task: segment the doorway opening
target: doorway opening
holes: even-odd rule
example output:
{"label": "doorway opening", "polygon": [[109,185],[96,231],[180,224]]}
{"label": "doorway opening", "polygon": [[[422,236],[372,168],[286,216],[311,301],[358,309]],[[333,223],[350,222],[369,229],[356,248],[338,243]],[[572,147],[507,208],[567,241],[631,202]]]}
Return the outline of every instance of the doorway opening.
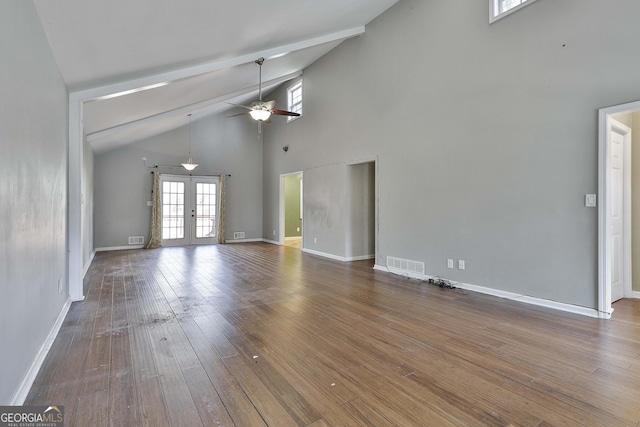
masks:
{"label": "doorway opening", "polygon": [[178,246],[204,244],[212,244],[217,242],[217,232],[219,213],[219,177],[200,176],[161,175],[162,221],[162,241],[164,246]]}
{"label": "doorway opening", "polygon": [[[598,309],[601,318],[610,318],[613,312],[612,303],[621,298],[636,298],[640,296],[640,292],[634,291],[633,282],[637,284],[636,288],[640,288],[640,273],[633,278],[633,264],[639,264],[635,271],[640,272],[640,234],[633,236],[632,231],[640,228],[640,221],[635,222],[633,217],[639,217],[640,205],[634,206],[640,202],[640,185],[632,186],[634,170],[636,177],[640,170],[640,150],[632,150],[633,140],[640,140],[640,102],[635,102],[599,110],[599,178],[598,239]],[[634,252],[639,256],[632,257]]]}
{"label": "doorway opening", "polygon": [[296,172],[280,176],[280,211],[279,244],[302,250],[303,244],[303,172]]}
{"label": "doorway opening", "polygon": [[347,168],[347,186],[346,190],[347,206],[346,236],[345,243],[345,257],[347,261],[374,259],[377,252],[377,196],[376,161],[368,161],[360,163],[350,164]]}

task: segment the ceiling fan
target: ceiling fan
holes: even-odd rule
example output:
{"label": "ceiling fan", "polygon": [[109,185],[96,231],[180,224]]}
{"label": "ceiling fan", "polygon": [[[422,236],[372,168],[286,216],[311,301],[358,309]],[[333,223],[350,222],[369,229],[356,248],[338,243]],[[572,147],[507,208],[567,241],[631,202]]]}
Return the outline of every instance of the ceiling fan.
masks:
{"label": "ceiling fan", "polygon": [[264,58],[261,57],[254,62],[259,65],[260,69],[259,76],[259,100],[254,102],[249,106],[235,104],[231,104],[250,110],[245,113],[236,114],[228,117],[240,116],[239,115],[249,114],[252,118],[260,123],[270,123],[272,115],[299,117],[302,114],[283,110],[275,109],[276,101],[262,101],[262,66],[264,62]]}

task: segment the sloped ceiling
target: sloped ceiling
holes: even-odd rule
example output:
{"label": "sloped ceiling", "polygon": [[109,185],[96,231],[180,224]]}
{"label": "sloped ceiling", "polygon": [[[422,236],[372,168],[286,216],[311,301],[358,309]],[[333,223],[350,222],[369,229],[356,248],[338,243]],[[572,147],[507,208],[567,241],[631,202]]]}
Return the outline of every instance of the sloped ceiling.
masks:
{"label": "sloped ceiling", "polygon": [[258,98],[258,66],[253,62],[260,57],[266,58],[263,68],[263,89],[267,93],[286,81],[299,76],[304,69],[346,39],[364,33],[364,26],[399,0],[251,0],[235,1],[201,0],[33,0],[59,68],[70,92],[99,93],[83,103],[84,133],[96,152],[103,152],[184,125],[190,112],[196,117],[221,113],[234,107],[230,104],[247,104]]}

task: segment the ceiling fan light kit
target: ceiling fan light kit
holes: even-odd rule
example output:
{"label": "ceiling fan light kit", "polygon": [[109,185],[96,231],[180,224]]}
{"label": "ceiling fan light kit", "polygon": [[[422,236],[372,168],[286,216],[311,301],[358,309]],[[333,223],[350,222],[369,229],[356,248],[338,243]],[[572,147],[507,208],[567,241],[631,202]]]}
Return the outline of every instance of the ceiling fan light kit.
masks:
{"label": "ceiling fan light kit", "polygon": [[254,109],[249,112],[249,113],[252,118],[257,121],[265,121],[269,119],[272,113],[268,110],[264,109]]}

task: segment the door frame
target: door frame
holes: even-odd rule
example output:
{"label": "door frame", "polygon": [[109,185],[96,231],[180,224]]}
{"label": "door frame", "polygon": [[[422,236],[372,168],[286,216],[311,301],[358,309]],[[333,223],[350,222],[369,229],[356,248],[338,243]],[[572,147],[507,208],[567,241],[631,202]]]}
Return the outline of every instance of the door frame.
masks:
{"label": "door frame", "polygon": [[[294,175],[301,175],[301,192],[300,196],[301,212],[301,217],[304,218],[304,213],[303,211],[304,205],[303,201],[304,193],[303,189],[304,175],[304,171],[298,171],[280,175],[279,202],[279,222],[278,245],[285,245],[285,178]],[[304,219],[303,220],[301,230],[302,245],[304,248]]]}
{"label": "door frame", "polygon": [[640,110],[640,101],[599,109],[598,162],[598,189],[600,202],[598,204],[598,310],[600,318],[609,319],[613,313],[611,293],[611,223],[609,201],[611,190],[612,180],[610,174],[609,156],[611,148],[609,135],[612,127],[625,132],[624,151],[624,166],[623,217],[624,238],[623,251],[623,289],[624,297],[631,297],[633,293],[631,287],[631,150],[630,129],[614,120],[613,115],[632,112]]}

